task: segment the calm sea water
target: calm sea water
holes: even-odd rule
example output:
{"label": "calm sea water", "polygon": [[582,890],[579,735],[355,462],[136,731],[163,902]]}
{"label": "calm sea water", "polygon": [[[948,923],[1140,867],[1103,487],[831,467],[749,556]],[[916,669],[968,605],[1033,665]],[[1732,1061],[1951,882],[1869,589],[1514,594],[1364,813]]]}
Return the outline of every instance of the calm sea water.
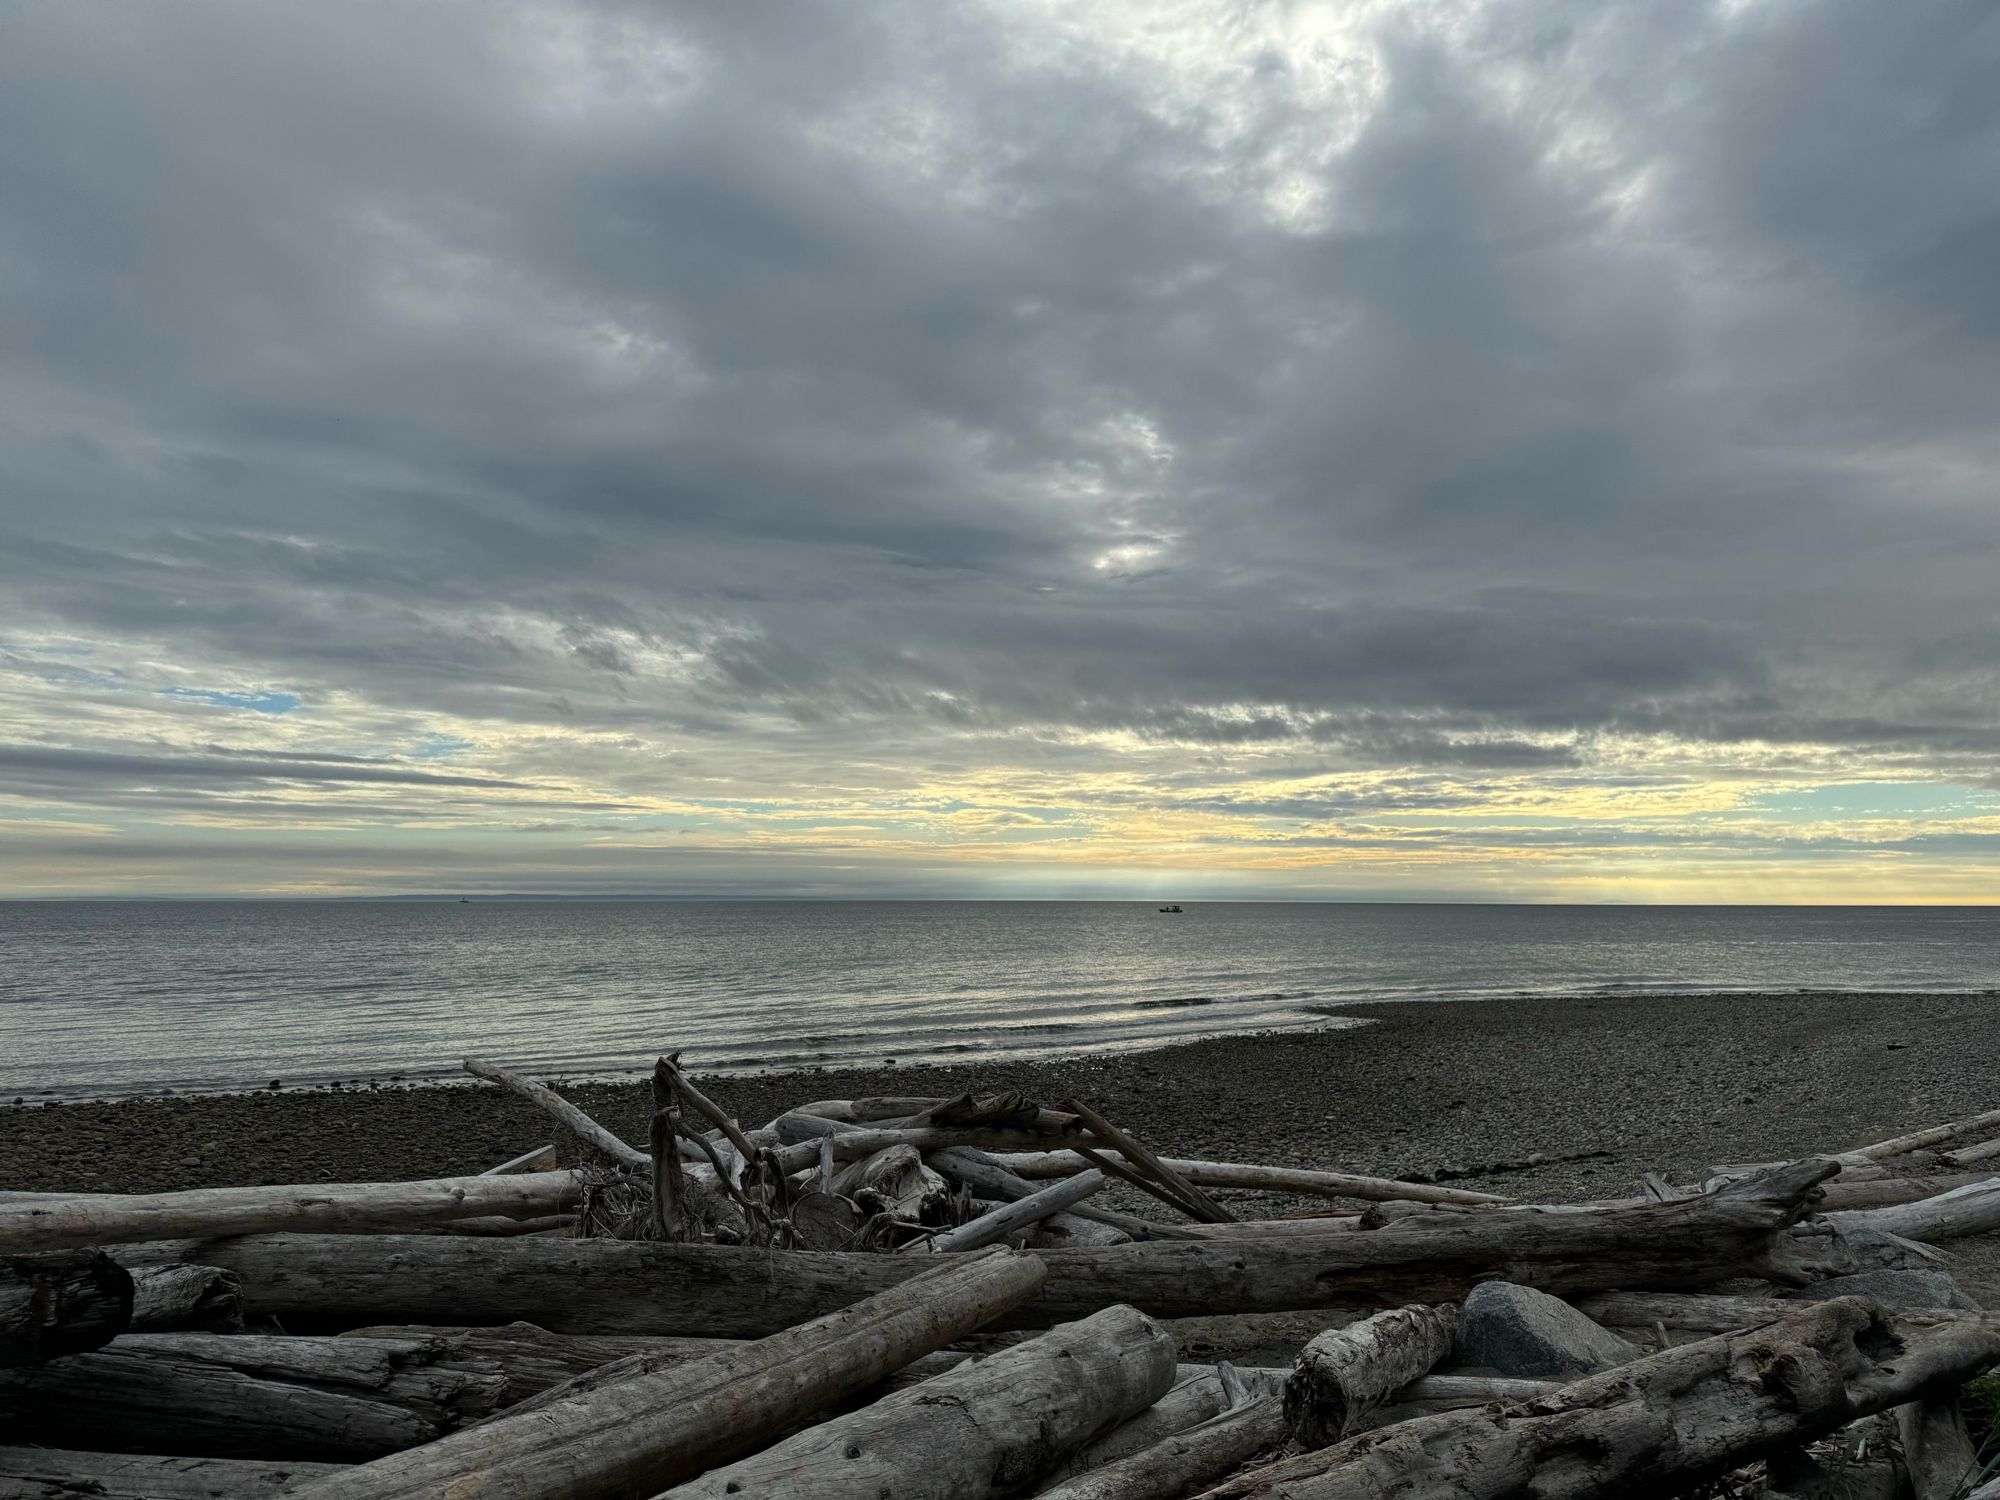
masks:
{"label": "calm sea water", "polygon": [[1372,1000],[1742,989],[1986,991],[2000,986],[2000,909],[1654,908],[1238,904],[1192,906],[1176,917],[1143,903],[452,902],[448,903],[0,903],[0,1096],[223,1087],[342,1078],[448,1076],[467,1052],[566,1075],[627,1071],[672,1048],[703,1070],[975,1059],[1142,1047],[1227,1031],[1329,1024],[1325,1012]]}

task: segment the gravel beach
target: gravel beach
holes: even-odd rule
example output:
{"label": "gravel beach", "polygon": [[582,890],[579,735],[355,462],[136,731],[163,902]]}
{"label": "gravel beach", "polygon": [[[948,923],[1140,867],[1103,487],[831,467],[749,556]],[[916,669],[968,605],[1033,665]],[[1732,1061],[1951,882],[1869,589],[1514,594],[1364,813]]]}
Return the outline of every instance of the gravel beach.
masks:
{"label": "gravel beach", "polygon": [[[2000,990],[1977,996],[1770,994],[1386,1004],[1353,1008],[1365,1027],[1224,1037],[1150,1052],[962,1068],[902,1067],[714,1078],[713,1094],[751,1123],[808,1099],[1014,1087],[1049,1101],[1077,1093],[1160,1149],[1179,1154],[1326,1166],[1385,1174],[1456,1173],[1541,1152],[1547,1165],[1465,1179],[1511,1195],[1557,1200],[1629,1190],[1642,1170],[1690,1174],[1714,1161],[1772,1158],[1847,1146],[1992,1107],[2000,1097]],[[548,1123],[527,1104],[485,1085],[403,1087],[387,1082],[335,1090],[288,1090],[0,1108],[0,1187],[33,1190],[153,1191],[208,1185],[407,1178],[478,1171],[550,1139]],[[578,1083],[567,1092],[627,1140],[644,1140],[648,1095],[640,1083]]]}

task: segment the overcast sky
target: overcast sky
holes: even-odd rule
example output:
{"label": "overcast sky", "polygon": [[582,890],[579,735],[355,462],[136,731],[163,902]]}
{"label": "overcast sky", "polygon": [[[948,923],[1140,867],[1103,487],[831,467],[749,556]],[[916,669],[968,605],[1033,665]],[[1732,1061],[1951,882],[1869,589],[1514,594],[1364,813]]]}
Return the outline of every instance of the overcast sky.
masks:
{"label": "overcast sky", "polygon": [[1790,901],[2000,900],[2000,13],[1988,2],[1108,3],[232,4],[13,5],[0,23],[0,894],[567,892]]}

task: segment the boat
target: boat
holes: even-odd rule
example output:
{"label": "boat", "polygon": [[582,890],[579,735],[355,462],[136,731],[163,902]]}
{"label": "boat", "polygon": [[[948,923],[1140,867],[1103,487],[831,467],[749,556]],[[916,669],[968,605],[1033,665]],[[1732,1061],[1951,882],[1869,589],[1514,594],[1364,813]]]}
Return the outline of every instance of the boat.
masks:
{"label": "boat", "polygon": [[1157,910],[1162,914],[1179,914],[1183,912],[1183,908],[1177,904],[1162,907]]}

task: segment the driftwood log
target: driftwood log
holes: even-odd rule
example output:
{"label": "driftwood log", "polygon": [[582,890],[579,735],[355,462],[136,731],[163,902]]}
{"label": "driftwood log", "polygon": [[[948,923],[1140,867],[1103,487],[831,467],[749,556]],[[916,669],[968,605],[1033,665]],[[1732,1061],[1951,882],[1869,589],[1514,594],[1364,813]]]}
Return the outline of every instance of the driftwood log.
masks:
{"label": "driftwood log", "polygon": [[576,1139],[600,1155],[621,1166],[650,1172],[650,1159],[647,1154],[632,1147],[556,1092],[517,1073],[486,1060],[467,1057],[463,1063],[464,1069],[475,1076],[501,1086],[551,1115]]}
{"label": "driftwood log", "polygon": [[218,1267],[178,1264],[139,1267],[131,1272],[135,1291],[129,1329],[134,1332],[198,1331],[235,1334],[244,1330],[241,1285],[236,1275]]}
{"label": "driftwood log", "polygon": [[1322,1448],[1357,1431],[1366,1414],[1424,1375],[1450,1354],[1460,1323],[1458,1308],[1446,1305],[1415,1305],[1382,1312],[1355,1324],[1317,1336],[1302,1350],[1284,1390],[1286,1424],[1295,1442],[1307,1448]]}
{"label": "driftwood log", "polygon": [[1103,1189],[1107,1181],[1101,1173],[1091,1172],[1058,1183],[1024,1199],[994,1207],[967,1222],[930,1239],[928,1249],[941,1252],[970,1250],[999,1242],[1028,1229]]}
{"label": "driftwood log", "polygon": [[560,1171],[496,1176],[479,1175],[399,1183],[367,1183],[218,1188],[149,1194],[110,1195],[0,1203],[0,1251],[26,1252],[182,1237],[199,1238],[279,1232],[374,1234],[404,1232],[452,1220],[487,1216],[536,1217],[553,1214],[575,1205],[579,1190],[573,1173]]}
{"label": "driftwood log", "polygon": [[1567,1385],[1547,1398],[1512,1407],[1424,1416],[1246,1473],[1207,1492],[1206,1500],[1372,1500],[1391,1493],[1409,1500],[1493,1500],[1530,1492],[1540,1500],[1598,1500],[1678,1494],[1768,1453],[1823,1436],[1849,1423],[1964,1381],[2000,1360],[2000,1334],[1969,1323],[1916,1327],[1893,1324],[1879,1306],[1856,1297],[1802,1306],[1765,1328],[1685,1345]]}
{"label": "driftwood log", "polygon": [[[927,1153],[924,1160],[942,1175],[980,1197],[1004,1202],[1015,1201],[1034,1195],[1041,1188],[998,1164],[990,1155],[968,1148],[954,1148]],[[1163,1224],[1088,1203],[1075,1206],[1062,1219],[1085,1219],[1121,1232],[1131,1239],[1196,1237],[1189,1226]]]}
{"label": "driftwood log", "polygon": [[[1161,1163],[1197,1187],[1221,1187],[1378,1201],[1403,1201],[1474,1205],[1507,1203],[1505,1197],[1471,1190],[1320,1170],[1160,1157]],[[995,1150],[993,1160],[1024,1178],[1035,1179],[1072,1175],[1089,1165],[1070,1151],[1010,1152]]]}
{"label": "driftwood log", "polygon": [[64,1355],[99,1347],[129,1327],[134,1297],[133,1276],[99,1250],[72,1250],[40,1254],[0,1256],[0,1368],[32,1365]]}
{"label": "driftwood log", "polygon": [[[1045,1327],[1124,1302],[1158,1317],[1461,1300],[1478,1281],[1499,1278],[1563,1295],[1614,1288],[1689,1287],[1739,1275],[1762,1261],[1832,1162],[1810,1161],[1691,1200],[1591,1210],[1498,1209],[1366,1232],[1262,1239],[1158,1242],[1039,1252],[1049,1276],[1038,1297],[1005,1315],[1001,1327]],[[179,1242],[133,1248],[134,1263],[194,1259],[238,1272],[249,1313],[329,1321],[494,1323],[521,1319],[564,1333],[612,1332],[751,1337],[769,1334],[894,1286],[925,1267],[928,1258],[592,1240],[461,1239],[438,1236],[250,1236],[193,1246]]]}
{"label": "driftwood log", "polygon": [[667,1370],[636,1376],[332,1476],[299,1491],[322,1500],[381,1500],[449,1495],[459,1500],[578,1500],[648,1494],[754,1448],[916,1359],[980,1327],[1036,1291],[1044,1273],[1038,1260],[995,1250],[946,1260],[904,1286],[761,1341]]}
{"label": "driftwood log", "polygon": [[1129,1308],[1113,1307],[806,1431],[747,1459],[710,1472],[669,1492],[674,1500],[751,1495],[767,1500],[875,1500],[879,1496],[973,1500],[1011,1495],[1060,1462],[1065,1455],[1151,1405],[1170,1388],[1176,1371],[1172,1341],[1156,1322]]}
{"label": "driftwood log", "polygon": [[1824,1216],[1839,1230],[1867,1229],[1927,1243],[2000,1231],[2000,1176],[1961,1186],[1933,1196],[1896,1205],[1829,1213]]}
{"label": "driftwood log", "polygon": [[1274,1395],[1255,1398],[1183,1432],[1172,1434],[1142,1451],[1069,1479],[1038,1494],[1038,1500],[1175,1500],[1281,1446],[1287,1434],[1281,1399]]}
{"label": "driftwood log", "polygon": [[34,1447],[0,1447],[0,1496],[7,1500],[256,1500],[285,1493],[297,1484],[335,1472],[336,1466],[310,1463],[282,1463],[175,1456],[113,1454]]}
{"label": "driftwood log", "polygon": [[1909,1133],[1859,1148],[1847,1154],[1877,1161],[1921,1150],[1931,1150],[1963,1141],[2000,1133],[2000,1110],[1991,1110],[1971,1117]]}
{"label": "driftwood log", "polygon": [[184,1333],[128,1335],[99,1350],[69,1356],[38,1368],[0,1371],[0,1431],[9,1442],[47,1442],[75,1448],[108,1447],[130,1452],[354,1462],[426,1443],[503,1405],[509,1383],[498,1363],[461,1352],[442,1340],[400,1341]]}
{"label": "driftwood log", "polygon": [[1044,1477],[1036,1493],[1057,1488],[1094,1471],[1143,1452],[1250,1401],[1282,1393],[1283,1373],[1275,1370],[1239,1371],[1226,1363],[1211,1369],[1196,1369],[1191,1375],[1184,1365],[1174,1386],[1151,1406],[1071,1455],[1063,1464]]}

